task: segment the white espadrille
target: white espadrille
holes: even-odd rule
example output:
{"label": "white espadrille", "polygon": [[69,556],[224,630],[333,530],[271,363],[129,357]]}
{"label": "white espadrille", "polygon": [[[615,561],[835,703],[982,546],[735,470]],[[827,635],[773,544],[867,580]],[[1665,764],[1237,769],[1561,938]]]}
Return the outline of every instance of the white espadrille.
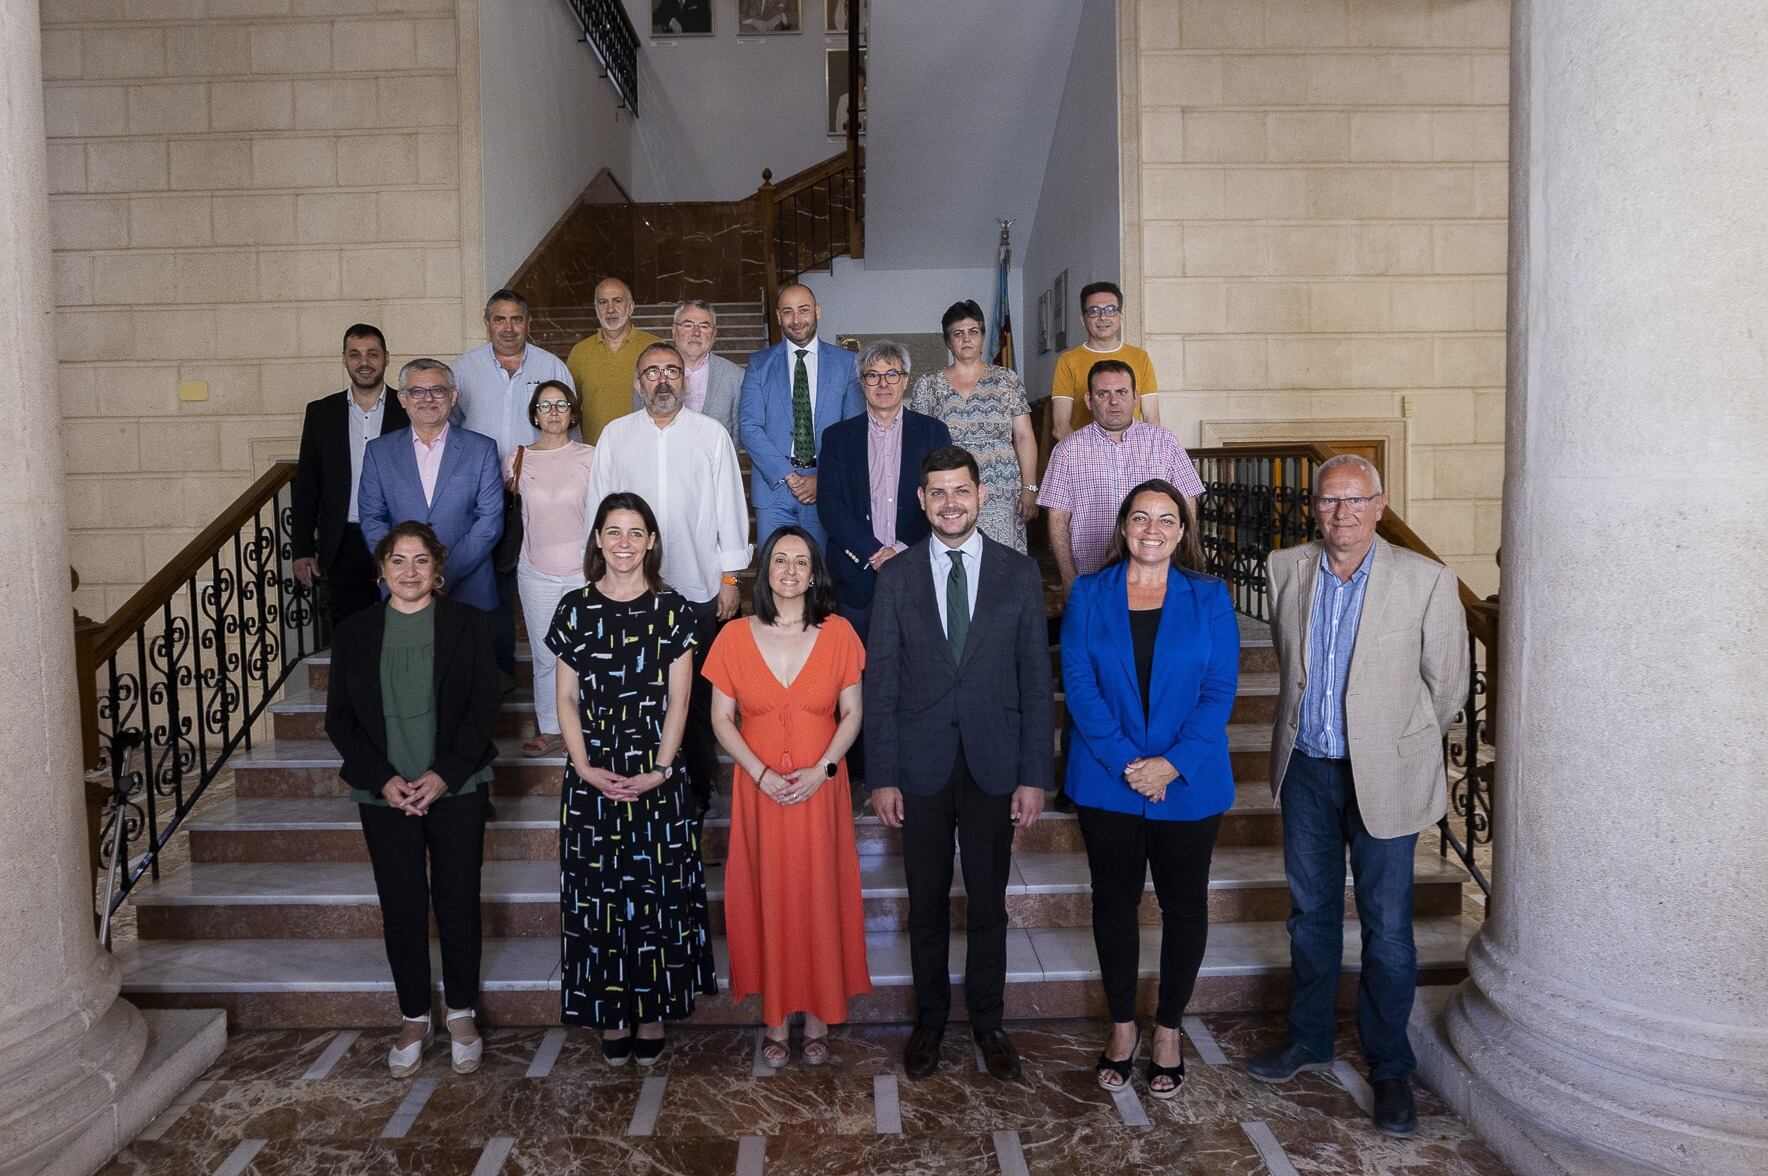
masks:
{"label": "white espadrille", "polygon": [[[471,1043],[465,1044],[451,1040],[452,1068],[457,1074],[469,1074],[474,1072],[480,1067],[483,1050],[483,1038],[480,1034]],[[474,1010],[470,1008],[463,1010],[448,1011],[445,1023],[451,1023],[460,1019],[465,1019],[471,1022],[475,1016]]]}
{"label": "white espadrille", "polygon": [[417,1018],[404,1018],[407,1022],[424,1024],[425,1030],[422,1038],[402,1048],[394,1047],[389,1049],[388,1058],[389,1070],[394,1077],[400,1078],[411,1077],[421,1066],[423,1054],[434,1039],[434,1032],[429,1015]]}

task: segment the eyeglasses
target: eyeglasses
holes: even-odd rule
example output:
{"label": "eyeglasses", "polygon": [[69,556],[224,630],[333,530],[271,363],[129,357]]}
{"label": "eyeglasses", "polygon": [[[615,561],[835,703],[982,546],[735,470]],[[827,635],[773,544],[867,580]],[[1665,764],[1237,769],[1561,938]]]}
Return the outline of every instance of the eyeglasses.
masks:
{"label": "eyeglasses", "polygon": [[685,322],[680,322],[675,324],[676,329],[695,334],[704,333],[709,333],[715,330],[715,325],[711,323]]}
{"label": "eyeglasses", "polygon": [[1315,497],[1312,502],[1317,513],[1333,513],[1341,504],[1352,514],[1362,512],[1372,500],[1374,496],[1337,496],[1333,497]]}
{"label": "eyeglasses", "polygon": [[1114,303],[1083,308],[1083,316],[1091,318],[1097,318],[1116,317],[1120,312],[1121,308]]}
{"label": "eyeglasses", "polygon": [[415,401],[440,400],[445,398],[454,390],[452,386],[444,386],[440,387],[429,387],[407,388],[402,390],[404,395]]}
{"label": "eyeglasses", "polygon": [[880,371],[868,371],[861,373],[861,380],[868,386],[877,386],[882,383],[894,385],[904,381],[907,373],[898,369],[891,368]]}
{"label": "eyeglasses", "polygon": [[571,407],[569,401],[563,400],[553,400],[551,401],[540,401],[536,403],[535,408],[537,412],[552,413],[567,413]]}
{"label": "eyeglasses", "polygon": [[675,379],[681,378],[683,374],[683,368],[677,365],[651,365],[641,370],[638,375],[647,382],[655,382],[662,378]]}

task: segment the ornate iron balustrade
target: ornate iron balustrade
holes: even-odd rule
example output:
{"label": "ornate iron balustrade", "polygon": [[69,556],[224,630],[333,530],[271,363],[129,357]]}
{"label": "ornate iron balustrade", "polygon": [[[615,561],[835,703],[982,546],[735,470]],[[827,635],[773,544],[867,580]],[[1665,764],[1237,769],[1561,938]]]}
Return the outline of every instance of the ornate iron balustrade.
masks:
{"label": "ornate iron balustrade", "polygon": [[[1226,580],[1238,611],[1260,621],[1270,620],[1265,562],[1271,551],[1305,542],[1314,537],[1310,505],[1313,469],[1336,452],[1327,446],[1309,445],[1238,446],[1197,450],[1190,453],[1206,490],[1198,502],[1199,537],[1211,572]],[[1439,823],[1439,852],[1446,857],[1452,850],[1484,892],[1490,894],[1490,881],[1477,859],[1476,848],[1492,841],[1494,672],[1497,665],[1498,602],[1480,600],[1463,581],[1458,586],[1469,629],[1470,656],[1467,701],[1444,738],[1450,798],[1449,812]],[[1389,507],[1377,530],[1391,543],[1442,562],[1432,549]]]}
{"label": "ornate iron balustrade", "polygon": [[636,116],[639,108],[638,95],[637,57],[640,41],[637,33],[620,0],[567,0],[583,32],[583,38],[597,58],[606,76],[623,102]]}
{"label": "ornate iron balustrade", "polygon": [[851,136],[846,151],[774,185],[771,170],[763,170],[763,182],[757,194],[763,249],[764,308],[770,341],[779,341],[779,329],[774,311],[779,290],[809,270],[829,265],[839,255],[864,258],[864,151]]}
{"label": "ornate iron balustrade", "polygon": [[294,667],[330,640],[313,593],[296,582],[292,572],[292,462],[280,462],[247,490],[107,621],[76,626],[76,662],[81,690],[83,739],[87,766],[109,773],[110,793],[99,829],[99,861],[107,873],[102,925],[144,876],[158,877],[161,851],[236,749],[252,745],[253,727]]}

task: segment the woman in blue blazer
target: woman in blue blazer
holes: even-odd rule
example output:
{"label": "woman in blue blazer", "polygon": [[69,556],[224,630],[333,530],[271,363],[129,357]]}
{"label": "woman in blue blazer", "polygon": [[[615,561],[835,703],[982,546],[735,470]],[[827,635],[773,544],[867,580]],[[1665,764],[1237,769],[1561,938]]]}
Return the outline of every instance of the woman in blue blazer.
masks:
{"label": "woman in blue blazer", "polygon": [[1163,932],[1156,1027],[1148,1067],[1149,1093],[1162,1100],[1176,1096],[1184,1080],[1180,1027],[1203,957],[1207,938],[1209,866],[1222,815],[1235,800],[1226,728],[1236,692],[1241,637],[1225,583],[1205,574],[1192,512],[1177,487],[1157,478],[1133,488],[1119,510],[1107,566],[1074,582],[1062,624],[1061,657],[1066,704],[1074,726],[1066,762],[1065,789],[1076,805],[1093,884],[1092,924],[1114,1030],[1097,1064],[1099,1085],[1114,1091],[1127,1085],[1141,1036],[1136,1017],[1139,933],[1137,911],[1150,868],[1162,911]]}

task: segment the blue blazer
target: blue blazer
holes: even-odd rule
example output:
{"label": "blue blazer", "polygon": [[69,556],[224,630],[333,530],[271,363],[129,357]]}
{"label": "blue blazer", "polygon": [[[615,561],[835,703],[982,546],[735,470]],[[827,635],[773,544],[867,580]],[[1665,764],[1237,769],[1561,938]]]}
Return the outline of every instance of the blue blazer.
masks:
{"label": "blue blazer", "polygon": [[[1157,634],[1149,706],[1144,713],[1131,636],[1124,561],[1075,580],[1062,622],[1061,660],[1067,710],[1073,721],[1073,737],[1066,763],[1065,790],[1074,803],[1161,820],[1198,820],[1226,811],[1235,800],[1226,726],[1236,697],[1241,637],[1226,585],[1216,578],[1171,569]],[[1133,758],[1164,756],[1179,773],[1161,803],[1151,803],[1124,783],[1121,772]]]}
{"label": "blue blazer", "polygon": [[[879,547],[873,531],[868,448],[869,444],[868,414],[836,422],[823,433],[817,501],[818,516],[828,536],[827,555],[839,604],[862,610],[872,602],[877,574],[865,562]],[[931,529],[917,498],[921,463],[931,451],[952,442],[948,427],[939,419],[904,409],[901,414],[902,439],[900,468],[897,476],[895,535],[905,547],[927,538]]]}
{"label": "blue blazer", "polygon": [[411,429],[404,428],[367,442],[358,497],[359,523],[370,552],[397,522],[416,520],[429,523],[447,549],[444,592],[450,599],[488,611],[496,610],[498,600],[491,556],[503,530],[503,490],[496,443],[487,436],[451,424],[436,483],[434,503],[426,503],[416,464]]}
{"label": "blue blazer", "polygon": [[[783,479],[794,470],[790,462],[793,426],[792,383],[795,358],[788,340],[751,354],[741,387],[738,416],[740,445],[751,455],[751,503],[758,513],[776,503],[785,508],[797,503]],[[865,409],[857,378],[854,355],[842,348],[819,340],[817,347],[817,375],[813,398],[819,456],[825,431],[835,423],[858,415]]]}

